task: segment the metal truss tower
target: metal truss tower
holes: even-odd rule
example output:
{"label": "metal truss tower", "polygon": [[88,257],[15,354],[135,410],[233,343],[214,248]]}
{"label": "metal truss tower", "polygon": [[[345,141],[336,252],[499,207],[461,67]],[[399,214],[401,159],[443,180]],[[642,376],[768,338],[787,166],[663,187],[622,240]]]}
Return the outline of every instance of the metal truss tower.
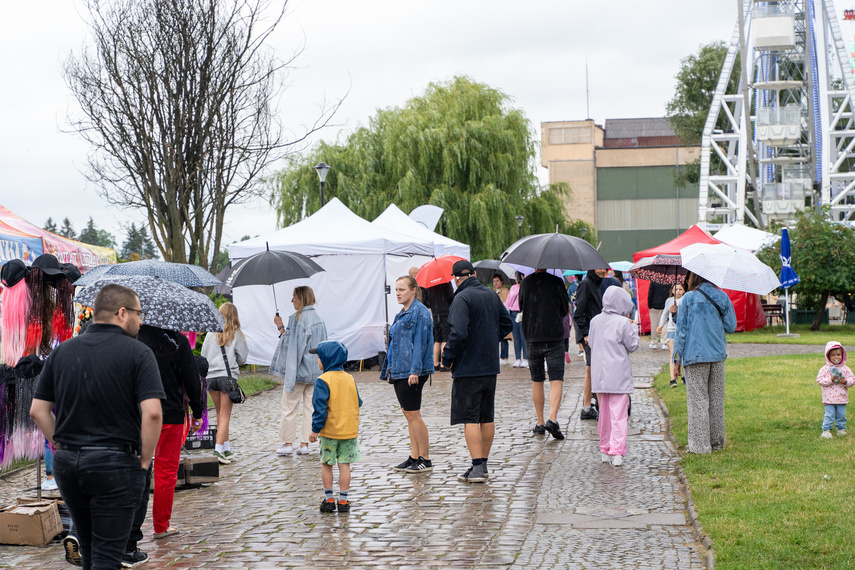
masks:
{"label": "metal truss tower", "polygon": [[[829,204],[833,220],[855,220],[855,78],[832,0],[792,0],[770,1],[740,0],[740,18],[734,30],[703,133],[702,142],[699,205],[699,225],[712,229],[722,223],[750,224],[762,229],[774,221],[790,226],[797,210]],[[733,76],[740,77],[734,92],[727,92]]]}

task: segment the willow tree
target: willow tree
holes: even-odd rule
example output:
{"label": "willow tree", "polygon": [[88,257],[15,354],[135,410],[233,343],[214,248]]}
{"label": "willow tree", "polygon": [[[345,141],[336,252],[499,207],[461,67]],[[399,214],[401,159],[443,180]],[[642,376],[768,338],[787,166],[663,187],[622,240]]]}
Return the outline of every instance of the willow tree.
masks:
{"label": "willow tree", "polygon": [[[92,145],[87,176],[97,184],[104,199],[122,207],[145,210],[154,240],[166,261],[192,262],[206,267],[219,250],[226,209],[266,192],[258,178],[265,168],[301,139],[288,139],[274,107],[283,90],[283,76],[290,61],[278,60],[266,42],[282,19],[288,3],[265,0],[140,0],[136,2],[85,0],[93,44],[70,56],[64,66],[64,77],[81,110],[70,118],[71,129]],[[333,109],[324,110],[318,124],[322,124]]]}
{"label": "willow tree", "polygon": [[289,225],[320,208],[319,184],[313,165],[322,161],[332,165],[324,187],[327,199],[337,197],[357,214],[371,221],[392,202],[406,212],[424,204],[432,204],[445,209],[439,231],[449,237],[470,244],[473,258],[495,258],[518,237],[518,227],[515,216],[524,215],[524,233],[546,233],[559,229],[576,233],[578,224],[570,225],[565,219],[563,199],[570,191],[566,185],[543,189],[535,173],[535,141],[533,128],[520,110],[511,108],[508,97],[500,91],[465,77],[457,77],[447,82],[430,84],[423,95],[410,100],[402,107],[382,110],[370,119],[368,126],[357,129],[341,144],[320,143],[311,152],[291,159],[286,168],[276,176],[272,197],[280,225]]}

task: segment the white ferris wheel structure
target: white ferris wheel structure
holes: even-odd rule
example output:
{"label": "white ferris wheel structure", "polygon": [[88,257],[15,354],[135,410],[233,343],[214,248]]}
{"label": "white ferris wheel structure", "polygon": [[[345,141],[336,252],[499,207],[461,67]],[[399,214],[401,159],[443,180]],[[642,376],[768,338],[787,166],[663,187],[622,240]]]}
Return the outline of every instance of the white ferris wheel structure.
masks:
{"label": "white ferris wheel structure", "polygon": [[[833,220],[855,221],[855,78],[851,56],[855,53],[855,37],[848,48],[832,0],[791,0],[769,1],[739,0],[739,19],[733,33],[702,136],[698,225],[712,229],[722,224],[744,224],[766,229],[772,221],[790,226],[799,210],[828,205]],[[839,13],[843,19],[855,19],[855,10]]]}

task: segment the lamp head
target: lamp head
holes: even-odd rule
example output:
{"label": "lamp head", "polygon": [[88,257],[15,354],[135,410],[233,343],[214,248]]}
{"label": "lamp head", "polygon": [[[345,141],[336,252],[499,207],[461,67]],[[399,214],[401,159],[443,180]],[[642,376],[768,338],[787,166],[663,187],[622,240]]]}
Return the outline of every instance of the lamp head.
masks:
{"label": "lamp head", "polygon": [[328,172],[331,167],[325,163],[323,161],[314,167],[318,174],[319,178],[322,183],[324,182]]}

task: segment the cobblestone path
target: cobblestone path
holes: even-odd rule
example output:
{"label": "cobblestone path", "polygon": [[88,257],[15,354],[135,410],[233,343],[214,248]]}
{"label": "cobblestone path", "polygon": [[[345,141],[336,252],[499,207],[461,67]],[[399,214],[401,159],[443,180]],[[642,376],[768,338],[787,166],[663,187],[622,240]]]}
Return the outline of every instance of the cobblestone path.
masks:
{"label": "cobblestone path", "polygon": [[[676,475],[677,454],[667,437],[665,420],[648,382],[667,360],[666,351],[650,351],[645,344],[632,358],[638,388],[632,399],[628,453],[622,468],[600,463],[595,422],[579,420],[584,363],[576,356],[568,367],[559,420],[568,438],[562,442],[530,432],[534,422],[528,370],[503,367],[497,392],[496,436],[490,460],[490,481],[485,485],[459,483],[456,478],[469,465],[461,428],[448,425],[451,376],[439,373],[426,388],[422,411],[430,432],[434,472],[417,476],[394,473],[388,468],[408,456],[406,425],[391,387],[378,380],[374,370],[356,374],[363,402],[360,429],[361,462],[354,464],[350,498],[354,509],[348,514],[323,515],[317,511],[323,494],[316,443],[308,456],[284,458],[276,455],[281,388],[256,395],[234,410],[232,442],[240,460],[221,469],[217,484],[177,491],[172,522],[182,534],[159,541],[151,540],[151,519],[147,519],[140,548],[151,556],[145,567],[238,568],[292,567],[296,568],[427,567],[492,568],[704,568],[703,556],[686,516],[685,499]],[[0,546],[0,568],[68,568],[58,541],[44,547]],[[33,496],[34,473],[30,470],[0,479],[0,500],[5,506],[20,496]],[[821,352],[821,347],[734,345],[739,356],[793,352]]]}

